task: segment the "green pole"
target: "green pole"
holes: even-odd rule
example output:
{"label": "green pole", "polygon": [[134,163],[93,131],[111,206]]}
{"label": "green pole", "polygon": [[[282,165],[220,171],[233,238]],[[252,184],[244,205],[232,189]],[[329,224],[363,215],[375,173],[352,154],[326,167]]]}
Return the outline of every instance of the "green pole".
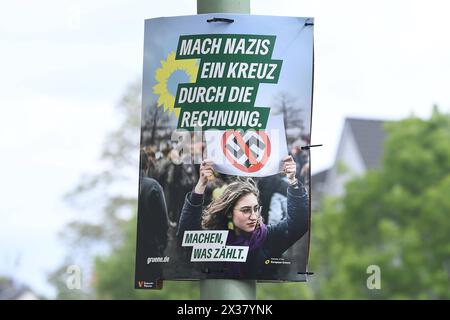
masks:
{"label": "green pole", "polygon": [[[209,280],[200,280],[200,298],[203,300],[236,300],[240,299],[245,300],[256,300],[256,281],[222,280],[224,279],[211,279]],[[250,14],[250,0],[197,0],[197,14],[214,13],[233,13]]]}
{"label": "green pole", "polygon": [[212,13],[233,13],[250,14],[250,0],[197,0],[197,14]]}

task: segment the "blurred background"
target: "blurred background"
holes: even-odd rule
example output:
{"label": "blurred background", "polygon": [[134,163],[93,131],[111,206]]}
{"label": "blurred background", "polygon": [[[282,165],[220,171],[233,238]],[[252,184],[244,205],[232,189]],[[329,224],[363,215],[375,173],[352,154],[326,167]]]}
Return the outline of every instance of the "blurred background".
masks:
{"label": "blurred background", "polygon": [[[3,4],[0,13],[0,145],[2,158],[0,168],[0,299],[199,299],[198,283],[165,281],[163,291],[142,292],[133,289],[138,174],[140,109],[144,29],[144,18],[196,14],[196,0],[136,1],[100,1],[71,0],[35,2],[21,0]],[[449,299],[450,295],[450,157],[450,47],[447,34],[450,28],[445,1],[344,1],[254,0],[251,6],[252,14],[315,17],[315,77],[311,143],[324,145],[311,150],[312,216],[309,270],[314,272],[308,283],[258,284],[258,299]]]}

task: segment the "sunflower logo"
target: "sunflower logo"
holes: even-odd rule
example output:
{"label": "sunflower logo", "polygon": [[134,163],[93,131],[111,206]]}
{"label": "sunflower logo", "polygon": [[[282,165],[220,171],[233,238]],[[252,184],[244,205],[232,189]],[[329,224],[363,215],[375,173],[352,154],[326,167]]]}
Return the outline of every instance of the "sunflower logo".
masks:
{"label": "sunflower logo", "polygon": [[180,108],[175,108],[175,93],[172,94],[169,89],[169,82],[173,74],[179,72],[183,73],[188,78],[188,82],[193,83],[197,79],[198,67],[196,59],[191,59],[175,60],[175,52],[170,52],[166,60],[161,60],[161,67],[156,70],[155,77],[157,84],[153,88],[153,93],[160,95],[157,102],[158,107],[164,106],[164,112],[169,111],[169,113],[174,112],[177,117],[179,116]]}

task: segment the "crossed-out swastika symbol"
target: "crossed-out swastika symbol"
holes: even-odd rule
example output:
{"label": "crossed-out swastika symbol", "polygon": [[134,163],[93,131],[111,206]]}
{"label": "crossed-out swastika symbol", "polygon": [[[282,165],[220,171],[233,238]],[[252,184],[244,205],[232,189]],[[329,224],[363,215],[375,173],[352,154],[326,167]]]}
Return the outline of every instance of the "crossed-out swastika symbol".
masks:
{"label": "crossed-out swastika symbol", "polygon": [[269,158],[271,150],[271,144],[268,136],[263,130],[257,131],[251,130],[244,132],[241,130],[228,130],[223,134],[222,141],[222,150],[227,158],[233,166],[242,171],[249,173],[259,171],[267,162]]}

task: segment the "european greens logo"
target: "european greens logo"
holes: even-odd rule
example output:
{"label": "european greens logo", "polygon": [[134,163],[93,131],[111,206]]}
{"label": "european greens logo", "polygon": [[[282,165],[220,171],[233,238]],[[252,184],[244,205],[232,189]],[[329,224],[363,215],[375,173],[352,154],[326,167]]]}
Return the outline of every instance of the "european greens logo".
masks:
{"label": "european greens logo", "polygon": [[[261,130],[266,128],[270,108],[263,106],[255,106],[255,102],[260,83],[277,83],[281,70],[282,60],[275,60],[271,58],[275,43],[276,36],[264,35],[246,35],[236,34],[222,35],[213,34],[209,35],[187,35],[179,37],[175,60],[170,55],[167,61],[161,63],[163,67],[157,70],[156,78],[159,83],[154,88],[154,92],[160,95],[157,105],[164,105],[164,109],[175,110],[178,117],[178,129],[193,130],[195,128],[228,130],[226,129]],[[190,77],[190,83],[180,83],[177,88],[176,96],[171,98],[167,88],[167,80],[172,72],[178,69],[185,70]],[[198,70],[195,66],[195,61],[199,61]],[[195,74],[196,80],[192,81]]]}

